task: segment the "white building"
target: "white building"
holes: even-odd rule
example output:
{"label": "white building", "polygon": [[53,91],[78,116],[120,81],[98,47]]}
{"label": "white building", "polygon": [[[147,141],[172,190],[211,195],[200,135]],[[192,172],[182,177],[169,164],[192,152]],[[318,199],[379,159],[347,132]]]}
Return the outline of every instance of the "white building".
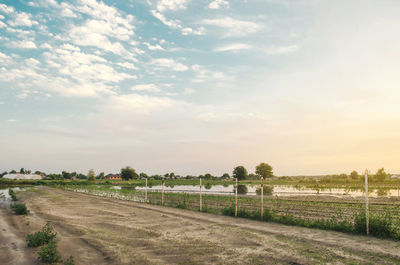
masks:
{"label": "white building", "polygon": [[23,180],[30,180],[28,179],[35,180],[41,180],[42,178],[42,176],[35,174],[7,174],[3,176],[4,179],[8,179]]}

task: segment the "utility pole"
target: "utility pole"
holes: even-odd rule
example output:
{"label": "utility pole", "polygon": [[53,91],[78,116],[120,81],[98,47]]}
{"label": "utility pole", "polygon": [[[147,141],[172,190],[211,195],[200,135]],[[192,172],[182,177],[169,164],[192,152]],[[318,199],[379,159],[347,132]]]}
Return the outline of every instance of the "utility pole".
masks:
{"label": "utility pole", "polygon": [[262,176],[261,178],[261,218],[263,218],[264,207],[263,204],[264,206],[263,199],[263,180],[264,180]]}
{"label": "utility pole", "polygon": [[369,211],[368,206],[369,208],[368,193],[368,171],[366,168],[365,173],[365,206],[366,224],[366,234],[369,235]]}
{"label": "utility pole", "polygon": [[202,210],[202,180],[200,177],[200,208],[199,206],[201,212]]}

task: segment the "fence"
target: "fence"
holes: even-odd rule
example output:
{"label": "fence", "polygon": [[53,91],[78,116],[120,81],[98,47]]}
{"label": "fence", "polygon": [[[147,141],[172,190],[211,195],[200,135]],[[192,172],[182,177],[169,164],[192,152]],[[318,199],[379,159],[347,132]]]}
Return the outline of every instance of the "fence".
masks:
{"label": "fence", "polygon": [[368,198],[368,183],[366,182],[365,198],[342,197],[327,196],[320,194],[291,196],[287,194],[280,196],[271,195],[265,184],[261,181],[258,192],[247,193],[246,195],[241,194],[241,187],[237,181],[232,192],[216,194],[212,191],[204,190],[200,179],[198,190],[180,190],[166,191],[165,186],[166,182],[162,181],[161,189],[155,189],[147,186],[147,180],[145,180],[145,187],[140,189],[129,187],[116,190],[99,187],[77,188],[67,187],[78,192],[90,193],[96,195],[159,205],[212,213],[229,215],[276,222],[349,232],[368,234],[370,232],[374,235],[386,237],[399,238],[400,218],[400,198]]}

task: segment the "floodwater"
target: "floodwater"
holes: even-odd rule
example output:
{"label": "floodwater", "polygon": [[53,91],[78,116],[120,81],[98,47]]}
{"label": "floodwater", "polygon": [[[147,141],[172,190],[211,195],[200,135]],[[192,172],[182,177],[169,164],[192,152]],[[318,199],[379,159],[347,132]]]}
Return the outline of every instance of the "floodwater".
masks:
{"label": "floodwater", "polygon": [[[313,195],[324,195],[340,197],[358,197],[365,196],[365,191],[360,189],[346,189],[342,188],[320,189],[315,189],[297,186],[286,186],[277,185],[269,187],[273,187],[272,196],[290,196]],[[212,194],[225,195],[234,194],[234,185],[202,185],[202,193],[207,194]],[[180,193],[184,192],[189,193],[200,193],[200,186],[182,185],[178,185],[174,186],[164,186],[164,192],[176,192]],[[369,191],[369,197],[400,197],[399,189],[374,189]],[[247,192],[242,194],[257,196],[256,190],[260,185],[253,185],[249,184],[247,185],[242,185],[247,187]],[[146,188],[149,191],[161,191],[163,186],[158,185]],[[145,190],[145,187],[136,187],[136,190]]]}

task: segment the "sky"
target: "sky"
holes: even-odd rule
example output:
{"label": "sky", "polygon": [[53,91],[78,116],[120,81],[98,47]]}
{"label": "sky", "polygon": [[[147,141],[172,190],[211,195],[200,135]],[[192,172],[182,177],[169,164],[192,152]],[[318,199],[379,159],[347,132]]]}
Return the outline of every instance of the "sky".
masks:
{"label": "sky", "polygon": [[92,168],[97,172],[117,172],[127,164],[140,172],[155,174],[174,172],[181,175],[210,173],[216,176],[231,172],[235,166],[244,165],[251,173],[260,162],[270,163],[276,175],[315,175],[377,169],[383,167],[392,174],[400,172],[400,18],[400,2],[396,0],[234,0],[128,0],[124,1],[70,0],[0,0],[0,171],[23,168],[48,172],[76,171],[85,173]]}

